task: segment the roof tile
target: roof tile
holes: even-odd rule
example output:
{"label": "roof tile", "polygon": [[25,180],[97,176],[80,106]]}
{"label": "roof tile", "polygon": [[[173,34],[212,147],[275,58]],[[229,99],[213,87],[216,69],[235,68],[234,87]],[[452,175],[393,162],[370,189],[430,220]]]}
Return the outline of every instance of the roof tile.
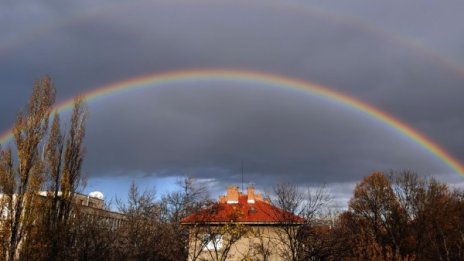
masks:
{"label": "roof tile", "polygon": [[200,223],[214,223],[237,222],[244,223],[283,223],[287,222],[296,223],[302,223],[304,219],[291,213],[276,207],[263,200],[256,200],[255,203],[247,203],[247,195],[239,195],[239,202],[235,204],[221,203],[216,203],[210,207],[199,211],[181,220],[181,223],[185,224]]}

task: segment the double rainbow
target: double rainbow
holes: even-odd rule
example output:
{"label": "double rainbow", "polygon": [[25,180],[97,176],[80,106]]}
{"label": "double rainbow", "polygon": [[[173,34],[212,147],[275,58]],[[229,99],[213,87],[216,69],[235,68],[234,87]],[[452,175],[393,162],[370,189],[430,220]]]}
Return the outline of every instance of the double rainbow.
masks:
{"label": "double rainbow", "polygon": [[[425,136],[394,117],[376,108],[357,99],[320,85],[288,77],[261,72],[223,69],[201,69],[197,70],[189,70],[171,71],[163,73],[156,73],[117,82],[96,88],[82,95],[86,100],[90,102],[125,91],[146,88],[152,88],[175,83],[185,83],[197,81],[227,81],[247,83],[255,83],[292,89],[306,91],[314,95],[326,98],[364,113],[389,126],[406,137],[418,144],[434,155],[447,165],[455,172],[460,174],[464,174],[464,168],[457,159],[453,158],[449,153]],[[71,108],[73,104],[73,97],[56,105],[53,110],[62,111]],[[9,142],[13,137],[12,128],[0,135],[0,145]]]}

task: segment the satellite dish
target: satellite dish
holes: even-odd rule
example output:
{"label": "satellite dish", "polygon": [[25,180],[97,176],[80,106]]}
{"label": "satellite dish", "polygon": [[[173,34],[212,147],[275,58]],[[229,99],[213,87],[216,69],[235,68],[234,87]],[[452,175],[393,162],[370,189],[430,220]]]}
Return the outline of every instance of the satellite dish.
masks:
{"label": "satellite dish", "polygon": [[96,198],[102,200],[104,199],[104,197],[103,193],[99,192],[100,191],[97,191],[89,193],[89,197]]}

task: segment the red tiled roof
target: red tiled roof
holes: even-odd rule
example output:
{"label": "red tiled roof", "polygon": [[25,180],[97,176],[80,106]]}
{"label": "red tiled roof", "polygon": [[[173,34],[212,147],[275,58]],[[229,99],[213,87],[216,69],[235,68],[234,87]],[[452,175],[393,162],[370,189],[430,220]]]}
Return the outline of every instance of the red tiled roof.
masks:
{"label": "red tiled roof", "polygon": [[217,203],[210,207],[193,214],[181,220],[181,223],[185,224],[202,223],[223,223],[228,222],[253,223],[283,223],[287,222],[296,223],[302,223],[304,219],[269,204],[268,202],[260,200],[256,200],[255,203],[247,203],[247,195],[239,195],[239,202],[234,204],[222,203]]}

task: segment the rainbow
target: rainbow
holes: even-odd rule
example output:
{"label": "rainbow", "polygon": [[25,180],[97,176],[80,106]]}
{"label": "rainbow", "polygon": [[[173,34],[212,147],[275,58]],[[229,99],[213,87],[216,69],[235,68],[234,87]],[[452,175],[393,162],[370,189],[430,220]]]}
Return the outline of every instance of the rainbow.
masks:
{"label": "rainbow", "polygon": [[[421,146],[445,163],[454,171],[460,174],[464,174],[464,168],[457,159],[453,158],[449,153],[425,136],[394,117],[366,103],[342,93],[317,84],[284,76],[261,72],[227,69],[198,69],[196,70],[188,70],[170,71],[162,73],[156,73],[117,82],[96,88],[82,95],[86,100],[90,102],[126,91],[147,88],[152,88],[177,83],[185,83],[197,81],[220,81],[243,82],[256,83],[288,88],[308,92],[314,95],[326,98],[366,114],[379,121],[384,123]],[[59,112],[71,108],[73,104],[73,97],[56,105],[53,109]],[[13,137],[12,128],[0,135],[0,145],[9,142]]]}

